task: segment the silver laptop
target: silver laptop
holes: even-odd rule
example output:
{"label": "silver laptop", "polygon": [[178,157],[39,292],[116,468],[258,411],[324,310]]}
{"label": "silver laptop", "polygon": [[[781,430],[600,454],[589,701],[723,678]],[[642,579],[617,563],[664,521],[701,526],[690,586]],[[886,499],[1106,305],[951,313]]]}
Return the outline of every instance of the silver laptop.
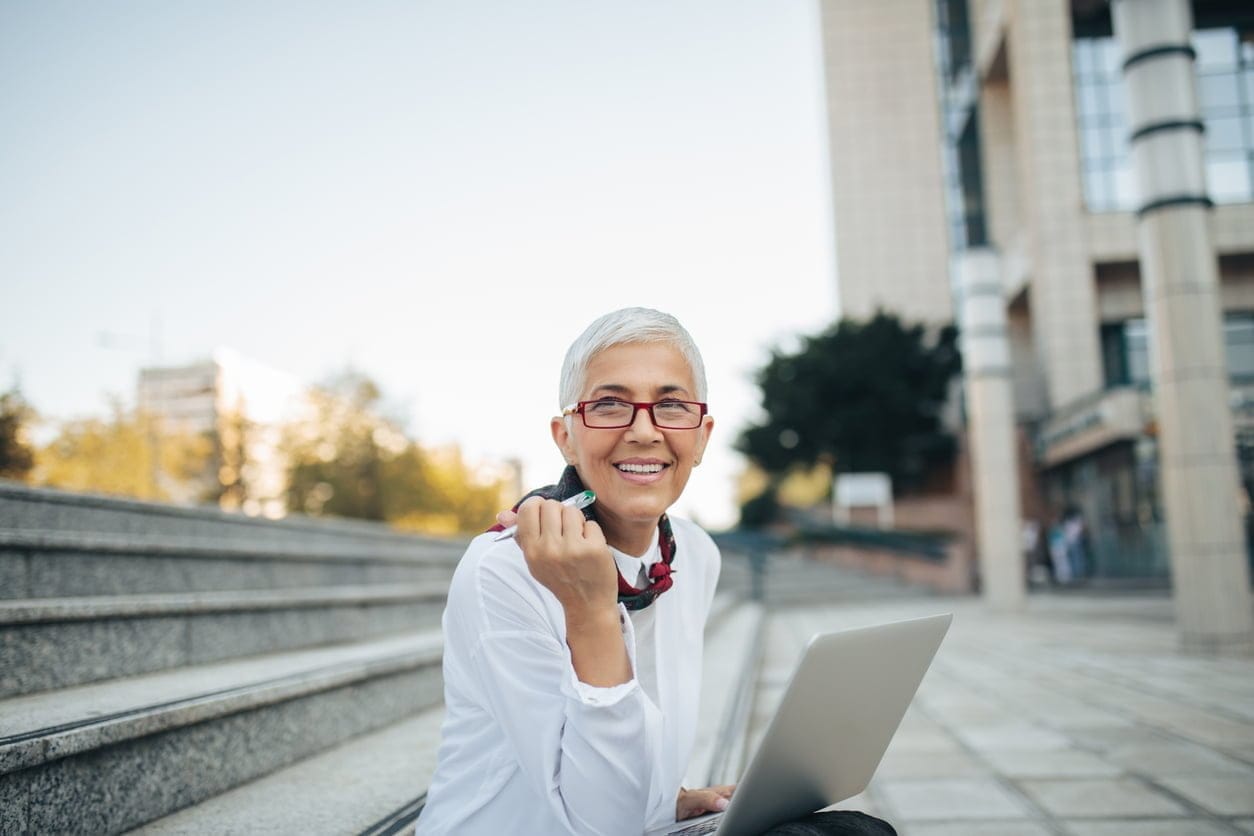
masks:
{"label": "silver laptop", "polygon": [[789,821],[852,797],[865,790],[952,621],[952,613],[816,635],[809,642],[759,746],[737,787],[727,810],[650,831],[648,835],[713,833],[723,836],[755,836],[778,824]]}

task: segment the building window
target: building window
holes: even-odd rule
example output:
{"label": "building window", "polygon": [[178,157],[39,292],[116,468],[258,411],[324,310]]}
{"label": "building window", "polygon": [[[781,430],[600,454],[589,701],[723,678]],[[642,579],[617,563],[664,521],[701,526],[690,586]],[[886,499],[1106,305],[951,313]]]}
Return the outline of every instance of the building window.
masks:
{"label": "building window", "polygon": [[[1144,318],[1135,318],[1118,322],[1101,324],[1101,339],[1104,375],[1107,388],[1125,385],[1148,385],[1150,381],[1151,351],[1148,326]],[[1230,380],[1235,383],[1254,381],[1254,312],[1225,313],[1224,322],[1225,359]]]}
{"label": "building window", "polygon": [[[1200,111],[1205,127],[1204,149],[1208,195],[1218,204],[1254,201],[1254,31],[1225,27],[1195,30],[1191,40],[1197,53],[1196,70]],[[1082,175],[1086,207],[1094,212],[1135,210],[1137,199],[1129,149],[1119,49],[1114,37],[1080,37],[1073,42],[1073,69]]]}
{"label": "building window", "polygon": [[1225,347],[1228,372],[1233,381],[1245,381],[1254,380],[1254,313],[1229,314],[1225,319]]}
{"label": "building window", "polygon": [[964,244],[969,247],[985,246],[988,242],[985,220],[980,154],[978,109],[974,109],[957,143],[957,155],[959,186],[959,197],[962,208],[962,229]]}

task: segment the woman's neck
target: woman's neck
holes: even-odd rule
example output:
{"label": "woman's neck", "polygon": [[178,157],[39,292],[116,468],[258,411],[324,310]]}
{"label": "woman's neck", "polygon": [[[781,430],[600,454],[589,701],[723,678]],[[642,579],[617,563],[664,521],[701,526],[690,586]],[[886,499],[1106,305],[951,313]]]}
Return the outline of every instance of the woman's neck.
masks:
{"label": "woman's neck", "polygon": [[615,519],[612,514],[598,513],[598,519],[608,545],[626,554],[639,557],[647,554],[657,539],[658,520],[637,522]]}

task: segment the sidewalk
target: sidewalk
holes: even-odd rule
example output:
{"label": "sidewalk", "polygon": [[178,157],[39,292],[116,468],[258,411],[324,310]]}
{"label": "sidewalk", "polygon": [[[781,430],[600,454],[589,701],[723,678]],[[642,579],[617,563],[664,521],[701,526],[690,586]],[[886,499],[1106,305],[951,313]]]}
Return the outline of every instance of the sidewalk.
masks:
{"label": "sidewalk", "polygon": [[772,617],[755,716],[767,718],[806,638],[814,632],[953,610],[953,626],[868,791],[844,805],[873,812],[893,822],[902,836],[1167,836],[1254,834],[1254,657],[1209,657],[1182,654],[1176,647],[1170,599],[1165,593],[1033,595],[1024,613],[1012,616],[989,613],[976,598],[929,598],[776,610]]}

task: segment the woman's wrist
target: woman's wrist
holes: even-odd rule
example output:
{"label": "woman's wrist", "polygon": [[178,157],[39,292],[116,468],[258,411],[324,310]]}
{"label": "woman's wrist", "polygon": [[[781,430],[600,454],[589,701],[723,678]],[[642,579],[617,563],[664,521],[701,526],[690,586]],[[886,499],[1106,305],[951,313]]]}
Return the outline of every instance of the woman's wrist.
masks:
{"label": "woman's wrist", "polygon": [[599,687],[607,687],[624,683],[632,678],[631,666],[622,632],[622,627],[616,605],[613,609],[603,609],[574,614],[567,611],[567,644],[570,651],[572,665],[579,680],[587,684]]}

